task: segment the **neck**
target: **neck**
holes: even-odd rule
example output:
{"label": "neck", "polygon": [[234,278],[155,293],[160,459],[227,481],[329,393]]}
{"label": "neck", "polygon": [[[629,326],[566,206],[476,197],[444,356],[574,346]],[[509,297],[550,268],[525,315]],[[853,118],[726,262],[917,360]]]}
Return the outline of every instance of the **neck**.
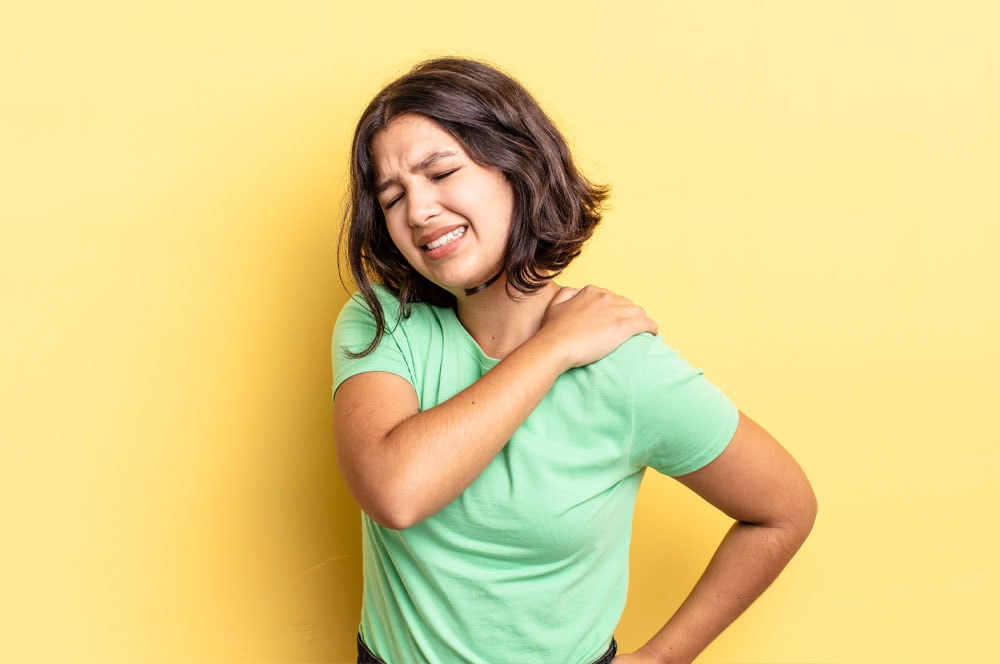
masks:
{"label": "neck", "polygon": [[518,299],[511,298],[507,293],[504,280],[499,281],[475,295],[458,297],[457,310],[459,320],[483,351],[490,357],[501,359],[523,343],[539,329],[549,303],[560,287],[551,282],[535,293],[528,295],[520,295]]}

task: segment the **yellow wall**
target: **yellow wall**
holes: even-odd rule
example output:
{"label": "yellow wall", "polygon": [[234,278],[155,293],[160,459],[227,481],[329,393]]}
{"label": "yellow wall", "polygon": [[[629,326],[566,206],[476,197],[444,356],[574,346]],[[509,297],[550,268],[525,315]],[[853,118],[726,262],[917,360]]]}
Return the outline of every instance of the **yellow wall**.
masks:
{"label": "yellow wall", "polygon": [[[614,211],[566,281],[606,284],[647,305],[667,338],[791,448],[813,478],[822,505],[817,530],[780,582],[703,657],[704,662],[997,663],[997,467],[1000,455],[995,402],[1000,389],[1000,271],[996,258],[1000,218],[1000,56],[997,3],[969,1],[606,3],[330,2],[21,2],[0,8],[0,400],[0,663],[349,662],[359,604],[358,512],[337,476],[330,437],[328,338],[345,293],[336,276],[334,250],[349,136],[356,114],[381,84],[422,56],[456,52],[501,62],[533,89],[570,137],[587,172],[615,185]],[[698,573],[726,522],[665,479],[650,478],[638,507],[631,600],[618,635],[628,649],[662,622]]]}

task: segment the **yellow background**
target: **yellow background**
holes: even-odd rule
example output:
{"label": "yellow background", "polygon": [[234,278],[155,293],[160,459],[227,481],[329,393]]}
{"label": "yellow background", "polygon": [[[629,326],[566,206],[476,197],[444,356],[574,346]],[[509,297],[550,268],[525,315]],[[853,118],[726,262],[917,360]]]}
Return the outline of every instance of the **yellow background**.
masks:
{"label": "yellow background", "polygon": [[[330,432],[329,332],[346,294],[337,277],[335,247],[350,132],[361,108],[381,85],[422,57],[456,52],[504,65],[530,87],[566,131],[586,172],[614,186],[614,210],[564,282],[605,284],[646,305],[666,337],[794,452],[813,479],[822,506],[816,530],[783,578],[700,660],[721,663],[998,663],[998,443],[1000,176],[1000,11],[994,2],[557,2],[268,2],[5,1],[0,9],[0,305],[0,663],[350,662],[360,589],[358,512],[337,475]],[[637,511],[630,602],[618,634],[625,649],[635,647],[666,618],[699,572],[727,522],[669,481],[649,476]]]}

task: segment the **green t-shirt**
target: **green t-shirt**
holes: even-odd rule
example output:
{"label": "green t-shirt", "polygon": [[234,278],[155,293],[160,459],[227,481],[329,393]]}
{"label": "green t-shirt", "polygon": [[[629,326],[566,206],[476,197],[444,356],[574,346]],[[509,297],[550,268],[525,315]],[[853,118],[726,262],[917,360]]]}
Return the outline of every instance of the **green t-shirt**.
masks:
{"label": "green t-shirt", "polygon": [[[401,531],[387,529],[362,514],[364,582],[361,634],[367,645],[389,664],[470,662],[497,664],[552,662],[585,664],[605,652],[625,605],[632,513],[640,481],[646,466],[673,476],[699,469],[719,455],[735,432],[738,415],[731,401],[656,336],[641,333],[598,362],[565,372],[480,476],[455,500],[421,523]],[[399,301],[380,287],[378,292],[390,329],[374,352],[360,359],[347,358],[340,349],[359,351],[374,338],[374,319],[357,294],[341,311],[333,336],[334,392],[346,379],[363,372],[382,371],[400,375],[414,386],[421,409],[429,409],[462,391],[499,362],[486,356],[450,309],[414,304],[408,317],[398,322]]]}

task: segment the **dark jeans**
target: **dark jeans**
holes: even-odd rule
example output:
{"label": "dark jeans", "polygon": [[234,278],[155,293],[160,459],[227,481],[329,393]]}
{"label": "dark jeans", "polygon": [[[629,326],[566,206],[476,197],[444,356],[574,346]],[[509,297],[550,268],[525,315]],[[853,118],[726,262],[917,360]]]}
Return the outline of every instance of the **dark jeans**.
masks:
{"label": "dark jeans", "polygon": [[[360,634],[357,636],[358,657],[357,664],[387,664],[371,652],[362,640]],[[617,645],[616,640],[612,639],[610,646],[603,656],[592,664],[610,664],[616,655],[617,649]],[[559,663],[550,663],[553,664],[561,664]]]}

